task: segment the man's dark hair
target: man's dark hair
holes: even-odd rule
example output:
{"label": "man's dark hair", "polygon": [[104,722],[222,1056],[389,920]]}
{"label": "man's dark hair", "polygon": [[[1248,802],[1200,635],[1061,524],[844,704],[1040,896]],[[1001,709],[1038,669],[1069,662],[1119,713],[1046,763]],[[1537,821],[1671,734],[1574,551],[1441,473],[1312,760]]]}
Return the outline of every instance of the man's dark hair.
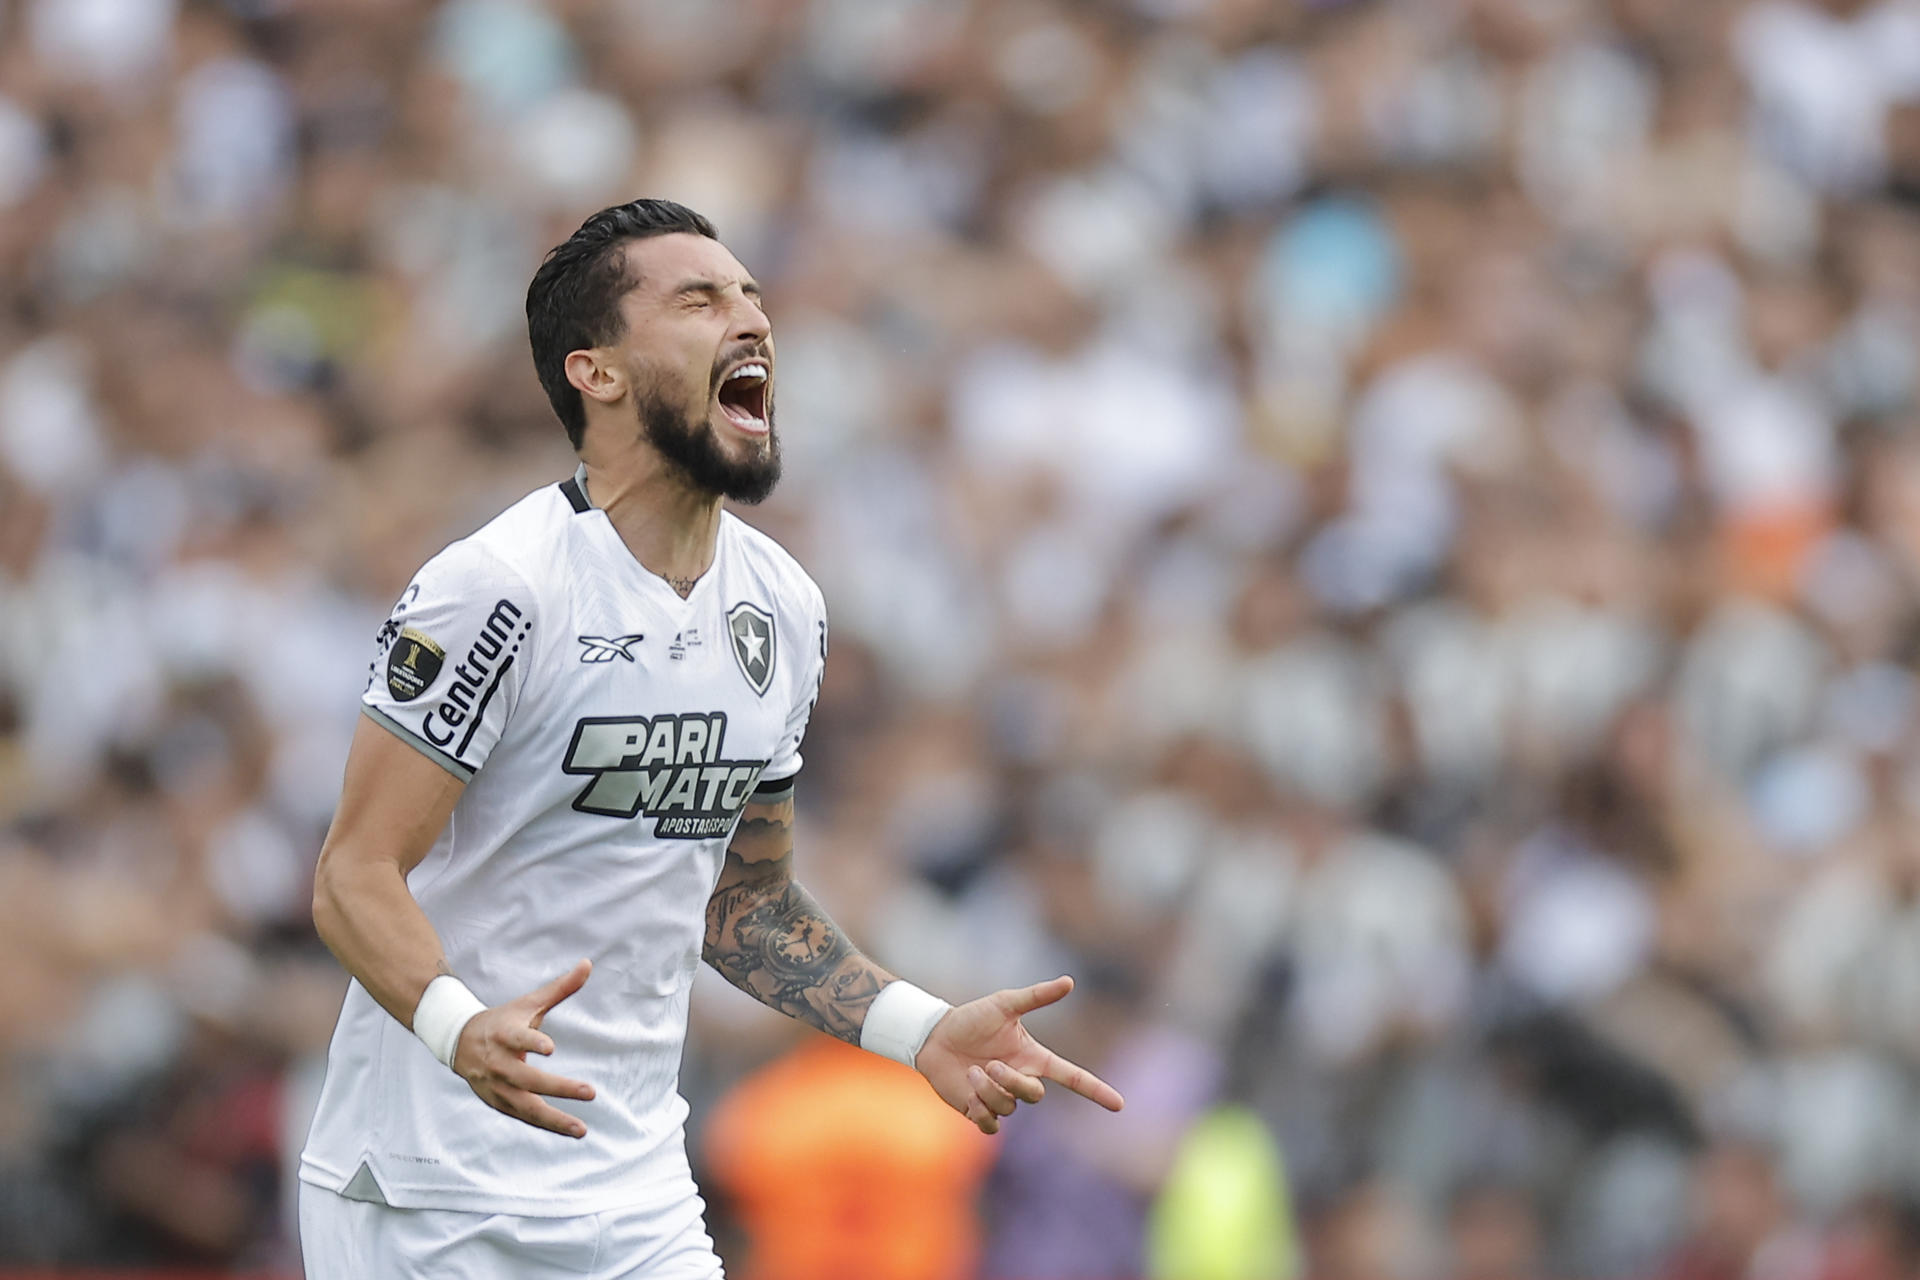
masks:
{"label": "man's dark hair", "polygon": [[608,345],[621,337],[625,329],[619,301],[639,281],[628,267],[623,249],[627,242],[665,234],[684,233],[719,239],[710,220],[674,201],[644,198],[601,210],[591,216],[564,242],[549,252],[528,286],[526,309],[531,350],[539,380],[576,451],[580,447],[586,423],[581,393],[566,379],[565,360],[571,351]]}

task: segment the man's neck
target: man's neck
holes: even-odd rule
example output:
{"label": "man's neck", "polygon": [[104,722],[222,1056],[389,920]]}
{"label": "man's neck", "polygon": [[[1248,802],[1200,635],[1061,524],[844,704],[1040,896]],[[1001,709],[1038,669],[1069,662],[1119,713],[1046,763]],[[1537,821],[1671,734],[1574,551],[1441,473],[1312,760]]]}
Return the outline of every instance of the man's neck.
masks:
{"label": "man's neck", "polygon": [[638,442],[619,453],[597,453],[594,459],[585,462],[587,495],[591,504],[603,510],[626,546],[643,567],[669,581],[684,597],[693,583],[711,567],[715,552],[722,500],[716,495],[693,490],[646,444]]}

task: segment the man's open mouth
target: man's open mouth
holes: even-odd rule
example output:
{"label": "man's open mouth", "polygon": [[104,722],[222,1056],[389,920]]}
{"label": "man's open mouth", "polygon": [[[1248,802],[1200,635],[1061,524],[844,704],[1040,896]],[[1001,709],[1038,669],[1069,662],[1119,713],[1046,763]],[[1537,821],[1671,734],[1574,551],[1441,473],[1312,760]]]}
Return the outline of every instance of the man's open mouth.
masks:
{"label": "man's open mouth", "polygon": [[764,435],[769,431],[768,408],[768,394],[770,386],[770,372],[767,364],[757,359],[737,365],[723,379],[718,389],[718,406],[735,427],[750,434]]}

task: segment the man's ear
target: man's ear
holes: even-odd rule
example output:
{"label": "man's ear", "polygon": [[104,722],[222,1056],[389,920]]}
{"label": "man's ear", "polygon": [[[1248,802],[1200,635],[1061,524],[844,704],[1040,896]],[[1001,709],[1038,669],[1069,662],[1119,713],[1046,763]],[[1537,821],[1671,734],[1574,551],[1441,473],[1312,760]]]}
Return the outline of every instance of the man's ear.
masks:
{"label": "man's ear", "polygon": [[618,400],[626,391],[624,373],[606,355],[601,349],[579,349],[569,353],[563,365],[568,381],[584,396],[605,404]]}

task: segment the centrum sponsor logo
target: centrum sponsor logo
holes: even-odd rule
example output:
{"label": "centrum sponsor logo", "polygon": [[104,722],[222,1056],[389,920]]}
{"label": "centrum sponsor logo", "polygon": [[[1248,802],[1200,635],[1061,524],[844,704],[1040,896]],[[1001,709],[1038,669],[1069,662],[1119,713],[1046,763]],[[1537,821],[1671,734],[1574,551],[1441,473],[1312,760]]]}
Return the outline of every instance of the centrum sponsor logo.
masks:
{"label": "centrum sponsor logo", "polygon": [[[467,747],[502,677],[510,667],[531,625],[516,604],[503,598],[497,602],[462,661],[452,669],[454,681],[441,702],[428,712],[422,723],[422,732],[435,746],[445,747],[453,741],[459,728],[466,724],[466,731],[454,753],[457,758]],[[436,729],[436,716],[446,732]]]}
{"label": "centrum sponsor logo", "polygon": [[723,759],[727,715],[714,712],[650,717],[588,717],[578,721],[561,770],[593,779],[571,804],[576,811],[618,818],[655,817],[654,835],[660,838],[702,839],[728,834],[768,761]]}

